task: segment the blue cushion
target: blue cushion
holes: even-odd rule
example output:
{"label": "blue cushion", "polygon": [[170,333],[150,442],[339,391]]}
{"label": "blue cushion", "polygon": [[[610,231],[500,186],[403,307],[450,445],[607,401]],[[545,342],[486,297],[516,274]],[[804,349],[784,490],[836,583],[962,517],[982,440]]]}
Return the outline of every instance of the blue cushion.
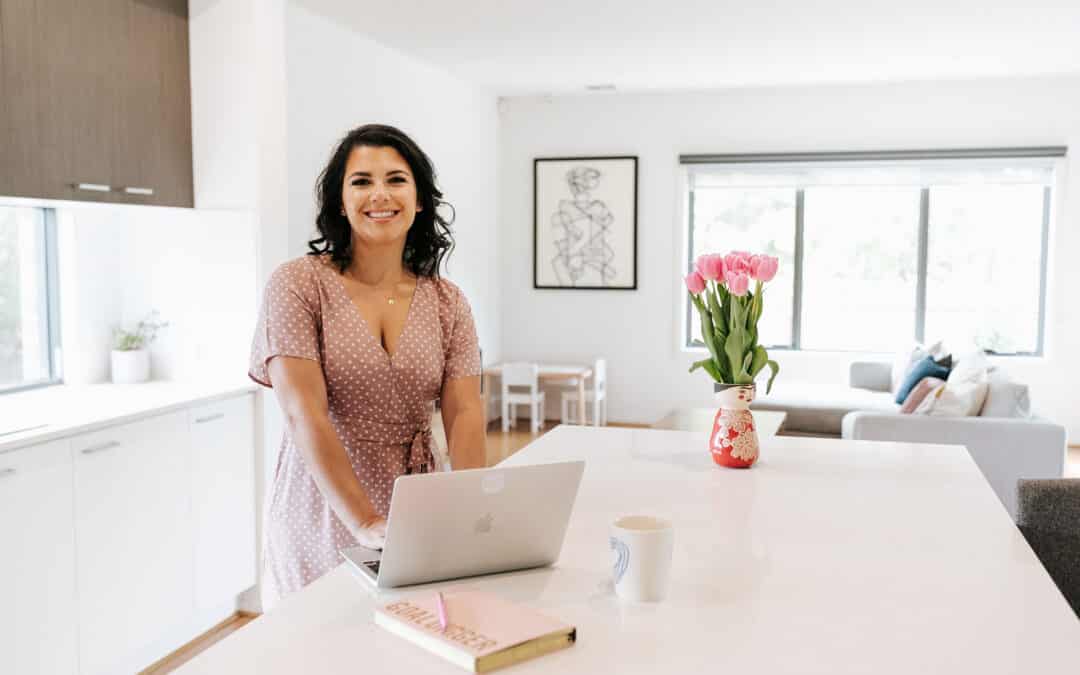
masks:
{"label": "blue cushion", "polygon": [[936,377],[944,380],[948,377],[949,369],[936,363],[931,356],[926,356],[915,364],[905,376],[897,390],[895,402],[902,405],[914,387],[925,377]]}

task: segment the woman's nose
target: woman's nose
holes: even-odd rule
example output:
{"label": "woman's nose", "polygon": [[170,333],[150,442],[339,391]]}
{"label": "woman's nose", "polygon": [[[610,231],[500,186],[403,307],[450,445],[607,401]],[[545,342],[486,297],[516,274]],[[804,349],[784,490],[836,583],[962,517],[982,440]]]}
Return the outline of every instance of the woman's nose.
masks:
{"label": "woman's nose", "polygon": [[375,184],[372,189],[372,192],[370,197],[370,201],[375,202],[386,200],[388,196],[384,185],[380,184]]}

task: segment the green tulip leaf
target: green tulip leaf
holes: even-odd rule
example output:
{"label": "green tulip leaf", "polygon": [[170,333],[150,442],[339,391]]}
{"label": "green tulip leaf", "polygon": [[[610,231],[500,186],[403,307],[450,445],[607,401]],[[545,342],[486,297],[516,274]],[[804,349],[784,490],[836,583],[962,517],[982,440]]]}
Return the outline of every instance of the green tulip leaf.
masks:
{"label": "green tulip leaf", "polygon": [[755,346],[752,353],[753,358],[749,370],[749,372],[752,377],[756,377],[757,375],[767,363],[768,359],[767,351],[762,346]]}
{"label": "green tulip leaf", "polygon": [[768,360],[767,363],[772,372],[768,380],[766,392],[767,394],[771,391],[771,387],[779,371],[779,366],[777,362],[773,360]]}

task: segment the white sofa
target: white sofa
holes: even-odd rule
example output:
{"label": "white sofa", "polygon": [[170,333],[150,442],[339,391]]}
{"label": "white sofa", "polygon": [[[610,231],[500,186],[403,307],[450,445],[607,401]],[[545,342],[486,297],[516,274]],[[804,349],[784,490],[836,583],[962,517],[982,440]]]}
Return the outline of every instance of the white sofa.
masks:
{"label": "white sofa", "polygon": [[851,367],[848,387],[829,387],[790,385],[777,387],[773,395],[760,398],[754,402],[754,409],[786,411],[787,415],[783,429],[788,433],[839,436],[845,439],[955,444],[964,445],[1011,516],[1015,518],[1017,481],[1021,478],[1057,478],[1063,475],[1066,453],[1065,427],[1039,418],[951,417],[900,414],[891,389],[891,364],[882,362],[855,362]]}

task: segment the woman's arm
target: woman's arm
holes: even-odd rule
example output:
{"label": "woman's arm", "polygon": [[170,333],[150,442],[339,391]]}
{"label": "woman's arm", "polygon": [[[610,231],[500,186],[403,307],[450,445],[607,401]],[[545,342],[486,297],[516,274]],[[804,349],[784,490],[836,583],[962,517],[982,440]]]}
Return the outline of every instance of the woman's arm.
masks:
{"label": "woman's arm", "polygon": [[484,413],[480,391],[480,376],[467,376],[451,379],[445,383],[441,396],[441,408],[448,441],[448,447],[453,470],[479,468],[486,466],[486,432],[484,426]]}
{"label": "woman's arm", "polygon": [[371,548],[382,548],[385,538],[385,521],[376,511],[353,470],[344,447],[329,421],[327,395],[324,377],[319,363],[308,359],[279,356],[271,360],[268,367],[273,387],[284,414],[292,437],[319,489],[340,521],[353,535],[359,544]]}

